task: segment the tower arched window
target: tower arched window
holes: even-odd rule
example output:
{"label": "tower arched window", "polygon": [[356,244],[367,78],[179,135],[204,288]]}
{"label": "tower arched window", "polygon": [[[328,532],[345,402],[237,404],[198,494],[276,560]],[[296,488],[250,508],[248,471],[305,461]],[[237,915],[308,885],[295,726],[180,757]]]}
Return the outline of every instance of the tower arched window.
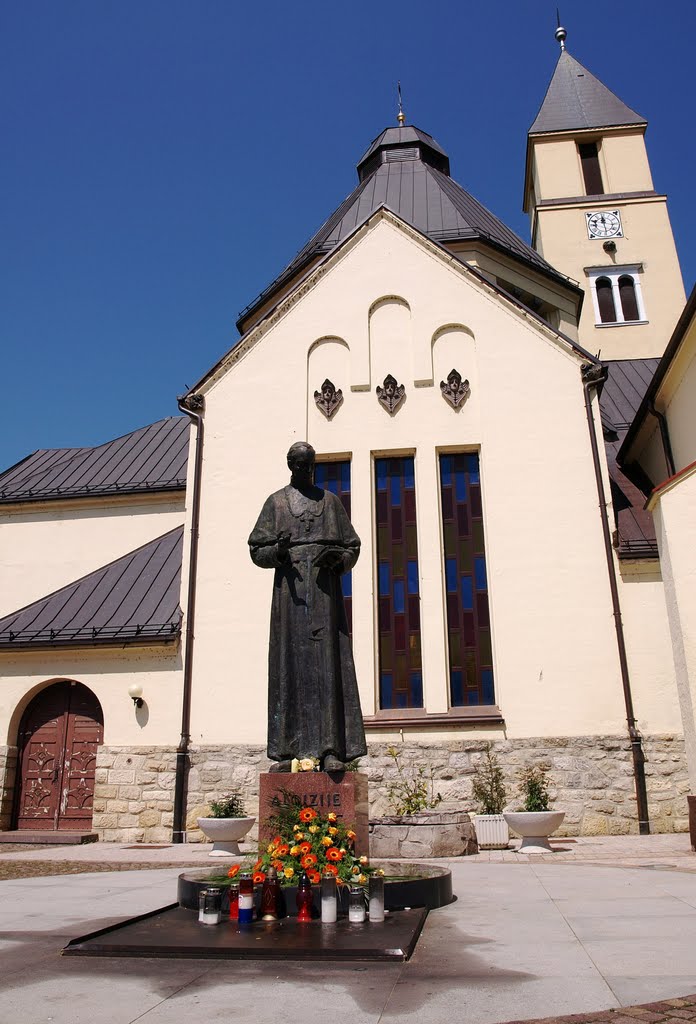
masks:
{"label": "tower arched window", "polygon": [[593,301],[596,327],[604,327],[643,324],[648,323],[643,301],[641,283],[642,265],[635,264],[630,266],[586,268]]}
{"label": "tower arched window", "polygon": [[632,275],[625,274],[620,277],[618,282],[621,307],[624,321],[636,321],[640,320],[634,279]]}
{"label": "tower arched window", "polygon": [[605,277],[601,277],[596,280],[596,293],[601,323],[615,323],[617,318],[613,294],[612,284],[609,278]]}

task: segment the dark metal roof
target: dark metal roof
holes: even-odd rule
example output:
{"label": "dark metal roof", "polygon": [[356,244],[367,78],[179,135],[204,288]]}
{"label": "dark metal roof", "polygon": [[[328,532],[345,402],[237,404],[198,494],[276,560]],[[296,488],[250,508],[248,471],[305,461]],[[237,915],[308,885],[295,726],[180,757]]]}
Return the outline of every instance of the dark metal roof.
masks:
{"label": "dark metal roof", "polygon": [[190,421],[186,416],[169,417],[96,447],[84,448],[40,449],[0,475],[0,503],[57,499],[65,498],[185,489]]}
{"label": "dark metal roof", "polygon": [[620,558],[658,558],[658,550],[652,514],[644,508],[646,496],[623,472],[617,462],[618,451],[659,363],[658,358],[610,361],[606,364],[610,373],[600,396],[600,404],[616,525],[616,544]]}
{"label": "dark metal roof", "polygon": [[181,611],[179,605],[183,534],[183,525],[124,556],[14,613],[0,618],[0,649],[51,646],[76,646],[120,643],[165,643],[177,640],[181,629]]}
{"label": "dark metal roof", "polygon": [[266,302],[272,295],[316,258],[326,254],[348,237],[352,231],[378,209],[385,206],[431,239],[444,244],[480,239],[540,272],[568,285],[568,279],[556,270],[538,253],[450,177],[447,155],[431,137],[412,127],[386,129],[372,144],[358,166],[360,183],[320,228],[285,269],[240,315],[236,325],[241,330],[250,315]]}
{"label": "dark metal roof", "polygon": [[547,132],[588,129],[631,124],[646,124],[645,119],[626,105],[598,79],[565,50],[560,55],[557,65],[538,114],[530,129],[530,134]]}

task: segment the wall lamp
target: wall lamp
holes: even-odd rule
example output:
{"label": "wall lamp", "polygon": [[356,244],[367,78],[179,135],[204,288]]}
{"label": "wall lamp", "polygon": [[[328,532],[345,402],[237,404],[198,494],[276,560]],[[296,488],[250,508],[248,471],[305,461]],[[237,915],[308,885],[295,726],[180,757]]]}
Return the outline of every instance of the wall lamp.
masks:
{"label": "wall lamp", "polygon": [[144,702],[142,696],[143,689],[139,683],[132,683],[128,689],[128,693],[132,700],[136,708],[142,708]]}

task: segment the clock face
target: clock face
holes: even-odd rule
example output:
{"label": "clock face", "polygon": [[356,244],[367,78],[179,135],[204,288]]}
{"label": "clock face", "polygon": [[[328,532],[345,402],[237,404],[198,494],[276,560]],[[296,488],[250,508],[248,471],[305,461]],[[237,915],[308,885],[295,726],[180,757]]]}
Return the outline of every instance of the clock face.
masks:
{"label": "clock face", "polygon": [[622,232],[620,214],[619,210],[613,211],[600,211],[586,214],[588,235],[590,239],[597,238],[605,238],[622,237]]}

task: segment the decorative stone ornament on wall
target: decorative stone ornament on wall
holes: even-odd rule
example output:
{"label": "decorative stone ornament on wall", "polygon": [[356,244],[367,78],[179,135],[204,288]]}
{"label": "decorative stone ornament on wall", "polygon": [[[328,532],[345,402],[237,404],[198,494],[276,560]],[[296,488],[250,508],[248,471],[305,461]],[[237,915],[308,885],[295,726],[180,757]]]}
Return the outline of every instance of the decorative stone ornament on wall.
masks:
{"label": "decorative stone ornament on wall", "polygon": [[468,379],[463,380],[461,375],[457,370],[453,368],[448,376],[446,381],[441,381],[440,386],[443,397],[456,409],[466,400],[470,393],[470,385]]}
{"label": "decorative stone ornament on wall", "polygon": [[390,414],[395,411],[405,396],[405,385],[399,385],[394,377],[389,373],[384,379],[382,386],[377,385],[376,390],[379,401],[387,410]]}
{"label": "decorative stone ornament on wall", "polygon": [[341,389],[336,389],[332,381],[328,378],[321,384],[321,391],[314,391],[314,398],[317,406],[327,419],[330,419],[343,401],[343,393]]}

